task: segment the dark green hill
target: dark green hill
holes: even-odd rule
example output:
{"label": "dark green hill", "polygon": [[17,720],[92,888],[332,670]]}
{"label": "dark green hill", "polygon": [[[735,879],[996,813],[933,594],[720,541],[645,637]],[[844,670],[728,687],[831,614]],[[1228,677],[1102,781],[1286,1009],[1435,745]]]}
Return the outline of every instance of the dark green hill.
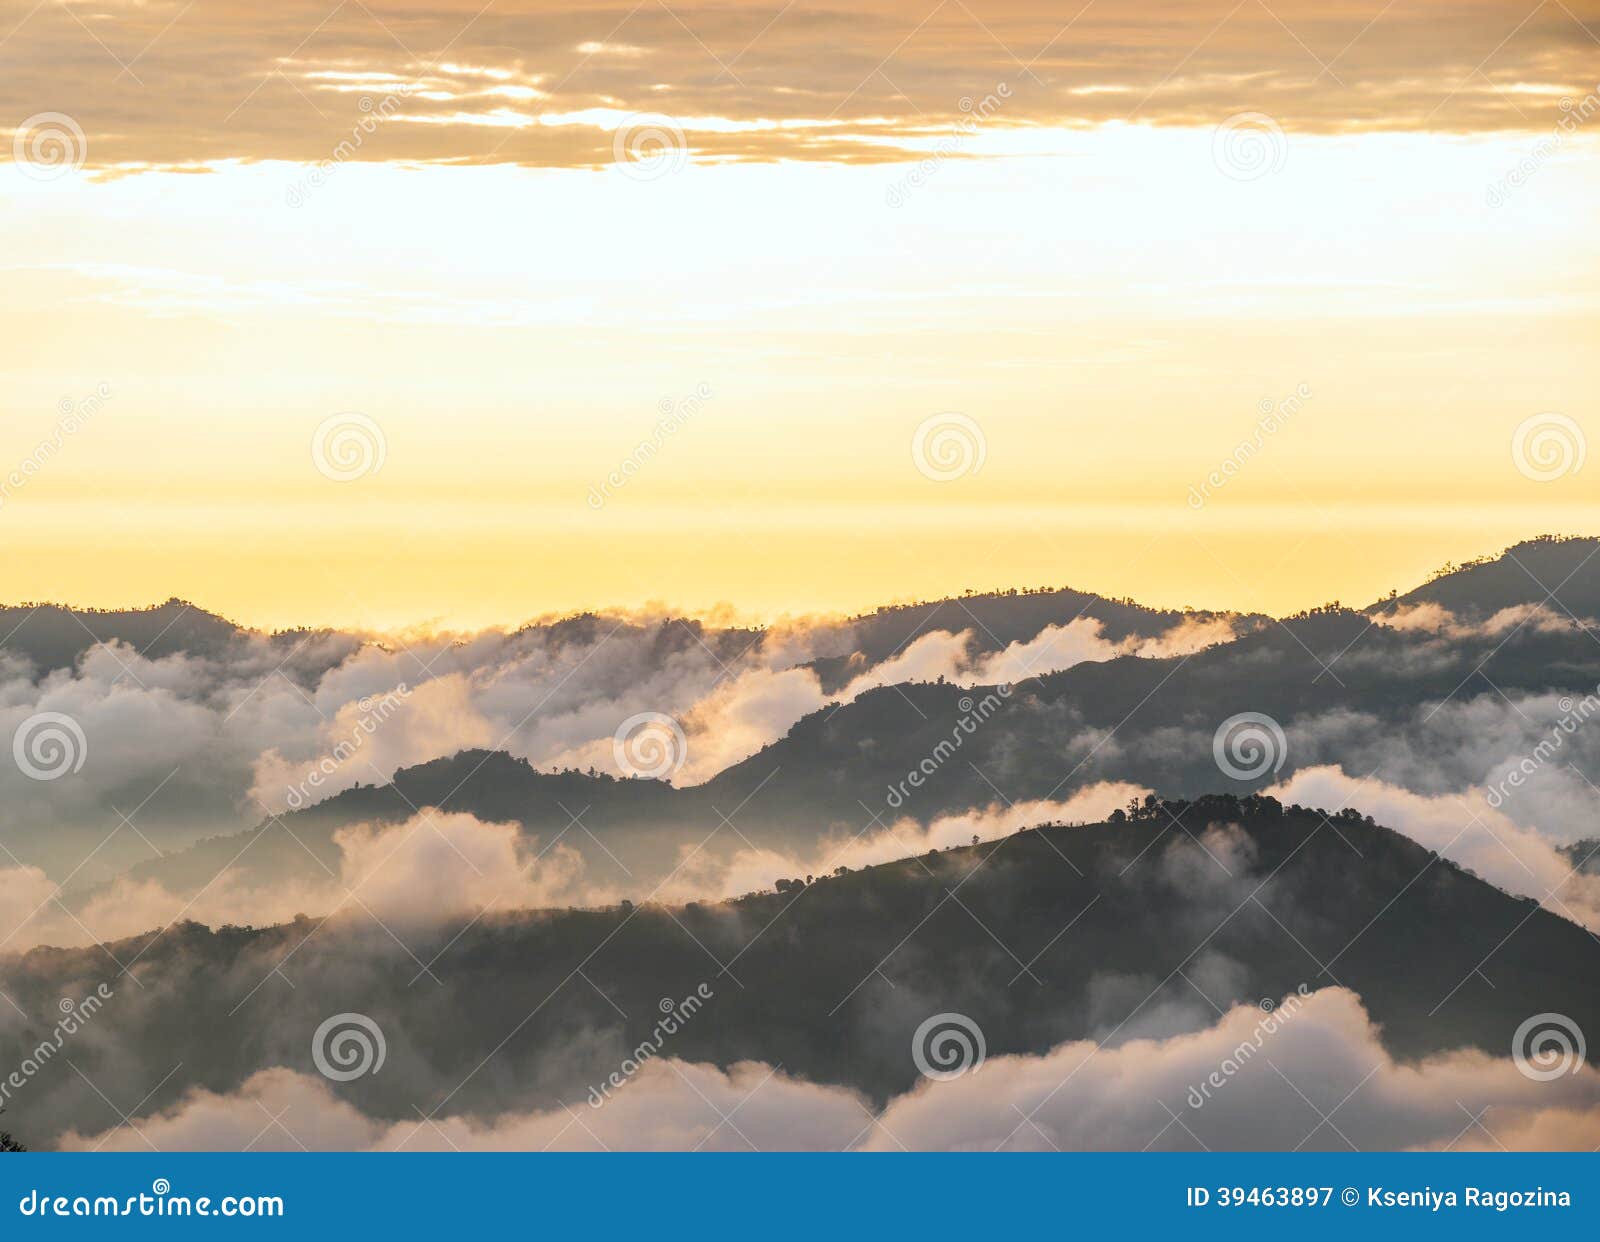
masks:
{"label": "dark green hill", "polygon": [[[1064,797],[1095,780],[1126,780],[1178,797],[1226,787],[1243,793],[1288,777],[1298,768],[1335,762],[1364,774],[1376,766],[1367,747],[1379,733],[1409,744],[1426,733],[1430,704],[1551,692],[1580,695],[1600,682],[1600,641],[1575,627],[1555,632],[1537,627],[1442,642],[1433,636],[1384,628],[1362,614],[1333,609],[1296,617],[1191,656],[1089,663],[1021,683],[1002,699],[997,689],[924,682],[880,689],[801,719],[784,738],[695,788],[537,770],[504,754],[476,750],[399,771],[391,787],[354,789],[263,828],[248,851],[241,836],[218,837],[141,866],[133,874],[191,893],[229,863],[260,878],[317,877],[338,858],[331,836],[342,823],[401,820],[428,806],[520,823],[546,843],[581,812],[585,833],[569,832],[566,842],[584,853],[594,878],[647,893],[684,847],[715,833],[730,848],[743,843],[721,824],[730,815],[746,843],[779,849],[808,851],[828,829],[851,835],[905,813],[922,820],[996,803]],[[1284,764],[1250,782],[1233,780],[1218,770],[1211,743],[1220,722],[1238,713],[1265,713],[1286,731]],[[993,707],[970,732],[960,726],[985,701]],[[914,768],[924,773],[915,789],[904,783]]]}
{"label": "dark green hill", "polygon": [[97,643],[122,642],[153,660],[181,652],[200,655],[220,655],[245,632],[223,618],[177,598],[147,608],[119,610],[73,609],[54,604],[0,606],[0,647],[26,656],[40,672],[73,667],[81,653]]}
{"label": "dark green hill", "polygon": [[[1227,614],[1147,608],[1130,600],[1117,600],[1068,588],[983,593],[926,602],[885,607],[851,619],[856,654],[814,661],[811,666],[820,674],[825,691],[833,693],[865,668],[894,656],[922,635],[942,631],[957,633],[971,631],[970,649],[974,654],[997,652],[1014,643],[1029,641],[1049,626],[1064,626],[1081,619],[1099,621],[1103,637],[1115,643],[1134,636],[1150,639],[1188,620],[1207,621]],[[1267,618],[1254,614],[1237,618],[1241,631],[1266,624]]]}
{"label": "dark green hill", "polygon": [[[1171,1034],[1215,1021],[1197,986],[1220,1008],[1338,983],[1358,993],[1398,1058],[1469,1046],[1503,1057],[1522,1019],[1556,1007],[1586,1030],[1600,1029],[1600,943],[1579,927],[1488,885],[1394,832],[1346,814],[1329,822],[1320,812],[1216,796],[1194,804],[1154,805],[1127,822],[1025,830],[989,844],[915,858],[721,904],[489,915],[426,928],[391,919],[387,931],[359,913],[319,929],[312,920],[268,929],[208,929],[192,924],[107,946],[140,980],[119,983],[103,1018],[73,1045],[73,1059],[90,1080],[127,1083],[133,1099],[182,1064],[143,1107],[159,1110],[195,1084],[229,1092],[256,1070],[278,1064],[311,1073],[311,1034],[330,1013],[362,1012],[383,1028],[392,1070],[337,1088],[370,1113],[400,1119],[437,1106],[483,1114],[582,1099],[656,1024],[660,999],[689,996],[704,982],[715,995],[662,1054],[723,1065],[757,1059],[817,1081],[848,1084],[879,1100],[914,1083],[910,1033],[929,1014],[957,1010],[980,1023],[991,1055],[1041,1052],[1066,1040]],[[0,986],[29,1014],[53,1012],[58,997],[83,995],[116,968],[105,950],[41,950],[0,962]],[[105,1105],[70,1067],[54,1062],[29,1087],[28,1132],[42,1139],[69,1125],[105,1127]],[[12,1029],[0,1042],[0,1059],[14,1063],[41,1032]]]}
{"label": "dark green hill", "polygon": [[1462,616],[1482,618],[1507,607],[1538,603],[1583,620],[1600,617],[1600,539],[1592,537],[1559,537],[1547,535],[1514,545],[1500,554],[1458,566],[1448,565],[1425,584],[1393,600],[1379,601],[1371,610],[1387,610],[1397,605],[1436,603]]}

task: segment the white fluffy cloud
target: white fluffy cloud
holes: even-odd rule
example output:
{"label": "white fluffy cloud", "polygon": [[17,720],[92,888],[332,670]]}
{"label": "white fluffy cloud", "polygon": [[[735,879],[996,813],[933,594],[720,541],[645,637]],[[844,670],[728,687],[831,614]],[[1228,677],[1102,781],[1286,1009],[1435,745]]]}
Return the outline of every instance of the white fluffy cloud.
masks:
{"label": "white fluffy cloud", "polygon": [[226,923],[268,925],[286,922],[301,914],[376,918],[393,927],[491,911],[609,903],[617,894],[586,881],[581,855],[560,842],[542,850],[514,824],[486,823],[469,814],[425,810],[402,823],[377,827],[361,823],[339,829],[334,838],[340,852],[338,872],[300,883],[250,887],[234,871],[224,871],[194,898],[179,897],[156,883],[120,877],[78,910],[55,900],[56,886],[38,868],[0,868],[0,951],[16,952],[41,944],[69,947],[107,941],[163,927],[180,918],[217,926]]}
{"label": "white fluffy cloud", "polygon": [[230,1096],[197,1089],[160,1115],[102,1134],[67,1133],[59,1144],[66,1149],[179,1150],[240,1149],[681,1150],[904,1149],[1229,1150],[1591,1147],[1600,1130],[1600,1076],[1586,1066],[1545,1082],[1526,1077],[1511,1057],[1463,1051],[1403,1065],[1388,1056],[1356,995],[1336,987],[1284,1002],[1273,1019],[1251,1005],[1234,1008],[1204,1030],[1163,1039],[1135,1039],[1113,1048],[1075,1040],[1040,1056],[993,1056],[975,1072],[950,1081],[925,1081],[876,1112],[853,1090],[798,1081],[768,1066],[745,1062],[723,1069],[665,1059],[652,1061],[598,1109],[578,1095],[562,1106],[507,1112],[497,1117],[384,1120],[365,1116],[321,1080],[278,1067],[258,1072]]}
{"label": "white fluffy cloud", "polygon": [[[1182,655],[1235,637],[1235,622],[1226,616],[1203,620],[1188,618],[1156,637],[1105,640],[1100,621],[1082,617],[1062,626],[1048,626],[1033,638],[1012,643],[998,653],[974,654],[974,631],[933,631],[920,635],[894,655],[857,673],[841,690],[828,694],[811,669],[767,665],[749,668],[715,683],[681,712],[670,704],[641,709],[637,697],[628,704],[636,710],[656,710],[676,715],[686,735],[685,761],[676,778],[681,784],[698,784],[783,737],[798,720],[831,704],[852,702],[867,691],[895,684],[943,680],[962,686],[998,685],[1064,670],[1088,661],[1104,661],[1123,655]],[[534,762],[615,771],[610,733],[622,716],[595,711],[589,715],[595,735],[557,754],[542,754],[509,748]]]}
{"label": "white fluffy cloud", "polygon": [[952,847],[995,840],[1025,828],[1049,822],[1086,823],[1102,822],[1110,812],[1151,791],[1125,782],[1106,782],[1088,786],[1063,801],[1026,801],[1004,806],[996,804],[955,815],[938,816],[926,826],[907,816],[878,829],[853,836],[823,839],[813,850],[802,854],[755,848],[740,849],[730,857],[711,856],[693,846],[685,846],[678,870],[656,896],[669,901],[724,898],[771,888],[778,879],[831,873],[841,865],[853,870]]}
{"label": "white fluffy cloud", "polygon": [[1518,628],[1553,633],[1569,632],[1573,627],[1573,619],[1542,604],[1524,604],[1503,608],[1483,620],[1464,619],[1441,605],[1431,601],[1373,614],[1374,623],[1399,631],[1430,634],[1453,639],[1475,637],[1498,638]]}
{"label": "white fluffy cloud", "polygon": [[[545,847],[510,823],[486,823],[467,813],[445,813],[427,808],[400,824],[377,826],[363,823],[339,828],[334,839],[339,851],[338,872],[292,884],[248,885],[238,872],[225,870],[192,899],[174,894],[156,882],[119,877],[84,904],[56,902],[57,886],[37,867],[0,868],[0,952],[17,952],[42,944],[71,948],[157,929],[181,918],[216,926],[226,923],[266,926],[291,921],[296,915],[374,917],[389,925],[434,921],[482,912],[612,904],[621,893],[589,878],[579,852],[560,841]],[[854,869],[947,847],[997,839],[1020,828],[1049,821],[1095,822],[1148,790],[1115,781],[1087,787],[1065,801],[1017,803],[938,818],[926,826],[906,817],[875,833],[822,841],[814,852],[802,855],[747,848],[726,856],[687,847],[678,869],[652,896],[661,901],[714,900],[772,887],[778,878],[830,872],[841,865]]]}
{"label": "white fluffy cloud", "polygon": [[1405,835],[1512,894],[1533,897],[1550,910],[1594,930],[1600,930],[1600,877],[1579,873],[1545,836],[1516,822],[1492,806],[1480,790],[1437,796],[1421,795],[1373,778],[1355,779],[1336,766],[1321,766],[1298,771],[1291,779],[1266,791],[1286,803],[1298,803],[1329,810],[1350,807]]}
{"label": "white fluffy cloud", "polygon": [[[967,685],[1041,674],[1135,650],[1185,649],[1227,636],[1231,622],[1184,622],[1156,640],[1110,643],[1096,621],[1081,619],[989,656],[973,656],[971,633],[926,633],[876,667],[864,667],[839,692],[829,695],[805,661],[853,650],[849,624],[824,622],[773,629],[760,641],[723,642],[717,633],[658,618],[596,617],[588,627],[362,640],[354,636],[307,636],[298,643],[245,635],[220,656],[174,655],[153,661],[123,643],[91,647],[74,668],[39,677],[15,658],[0,660],[0,743],[7,743],[40,713],[68,716],[83,733],[84,764],[58,780],[37,781],[12,762],[0,762],[0,797],[7,804],[12,861],[41,868],[54,878],[98,879],[196,838],[253,826],[267,814],[312,804],[356,784],[386,782],[397,769],[472,748],[499,748],[543,768],[572,766],[617,772],[612,740],[620,723],[641,712],[663,713],[679,720],[688,741],[679,783],[699,783],[782,737],[805,714],[894,682],[943,678]],[[122,823],[119,810],[132,815],[137,832]]]}

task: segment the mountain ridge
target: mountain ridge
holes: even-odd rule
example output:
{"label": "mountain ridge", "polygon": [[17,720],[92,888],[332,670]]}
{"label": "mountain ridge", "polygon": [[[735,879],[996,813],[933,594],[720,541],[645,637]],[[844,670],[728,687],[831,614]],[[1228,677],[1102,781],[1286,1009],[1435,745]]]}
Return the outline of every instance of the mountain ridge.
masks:
{"label": "mountain ridge", "polygon": [[[242,834],[223,834],[135,868],[135,878],[158,878],[184,892],[209,880],[251,834],[264,834],[244,857],[252,866],[306,867],[308,848],[322,867],[338,866],[333,831],[352,822],[394,822],[425,806],[518,823],[545,842],[569,826],[574,811],[603,850],[574,833],[597,877],[616,882],[670,868],[678,845],[710,834],[728,813],[751,844],[785,851],[823,828],[858,832],[877,814],[905,813],[922,820],[1005,801],[1062,797],[1098,779],[1126,779],[1174,797],[1259,788],[1311,762],[1338,763],[1345,752],[1291,747],[1287,763],[1246,782],[1217,772],[1210,737],[1221,721],[1238,714],[1262,713],[1293,734],[1299,722],[1347,719],[1403,729],[1428,705],[1460,697],[1582,692],[1600,682],[1600,641],[1578,625],[1523,626],[1456,637],[1445,647],[1433,633],[1389,626],[1370,613],[1326,607],[1280,621],[1184,657],[1120,655],[1020,681],[1001,700],[995,687],[912,681],[868,690],[846,703],[808,712],[778,738],[697,786],[540,770],[503,752],[470,749],[398,770],[388,785],[351,790],[285,817],[285,833],[270,820]],[[890,789],[955,735],[972,704],[986,699],[1001,704],[900,806],[885,798]],[[1588,568],[1592,540],[1557,544],[1558,554]]]}
{"label": "mountain ridge", "polygon": [[[1217,1011],[1310,987],[1345,986],[1361,997],[1391,1054],[1405,1061],[1466,1047],[1502,1057],[1519,1023],[1560,996],[1563,1010],[1587,1030],[1600,1026],[1600,947],[1585,929],[1500,890],[1398,833],[1349,812],[1329,814],[1268,799],[1216,796],[1185,802],[1145,803],[1098,825],[1034,825],[985,844],[925,854],[728,901],[463,915],[426,928],[398,923],[404,947],[356,911],[325,925],[310,919],[262,929],[190,924],[109,944],[145,986],[117,989],[118,1049],[185,1070],[149,1098],[151,1112],[169,1106],[194,1085],[225,1093],[266,1064],[312,1072],[308,1035],[331,1011],[370,1015],[407,1071],[339,1085],[339,1093],[373,1116],[411,1116],[419,1096],[490,1116],[506,1109],[508,1090],[539,1105],[575,1100],[649,1032],[658,999],[710,987],[710,1013],[675,1036],[670,1055],[721,1066],[759,1059],[807,1080],[848,1085],[879,1101],[917,1081],[906,1052],[912,1029],[932,1012],[962,1012],[984,1030],[990,1055],[1035,1054],[1073,1039],[1122,1040],[1210,1025]],[[0,962],[0,983],[31,1013],[106,977],[106,950],[39,949]],[[73,1074],[58,1075],[44,1116],[58,1129],[105,1108]],[[73,1053],[95,1081],[112,1064],[87,1045]],[[471,1069],[500,1040],[495,1076],[474,1080]],[[173,1015],[213,1014],[203,1027]],[[294,987],[273,975],[287,963]]]}
{"label": "mountain ridge", "polygon": [[[881,605],[870,611],[818,618],[826,623],[857,627],[862,652],[874,660],[886,658],[917,634],[937,629],[973,629],[980,648],[995,649],[1030,637],[1046,626],[1084,617],[1100,622],[1107,640],[1152,636],[1186,619],[1236,618],[1249,625],[1294,619],[1316,608],[1276,618],[1259,613],[1225,609],[1157,607],[1067,586],[993,590]],[[38,654],[43,668],[72,667],[67,654],[80,654],[86,643],[122,641],[156,658],[182,651],[201,652],[244,636],[280,641],[309,634],[363,636],[367,632],[325,625],[269,630],[242,625],[190,601],[174,596],[146,606],[83,608],[51,601],[0,605],[0,646]],[[1457,565],[1451,562],[1405,594],[1394,592],[1356,611],[1372,614],[1422,602],[1486,613],[1521,604],[1542,602],[1551,590],[1560,604],[1579,617],[1600,615],[1600,580],[1563,591],[1559,583],[1600,548],[1600,537],[1541,535]],[[628,610],[585,609],[566,614],[541,616],[503,630],[512,637],[538,631],[572,642],[595,636],[606,619],[630,619]],[[649,623],[758,636],[773,630],[770,626],[710,626],[700,617],[668,611]]]}

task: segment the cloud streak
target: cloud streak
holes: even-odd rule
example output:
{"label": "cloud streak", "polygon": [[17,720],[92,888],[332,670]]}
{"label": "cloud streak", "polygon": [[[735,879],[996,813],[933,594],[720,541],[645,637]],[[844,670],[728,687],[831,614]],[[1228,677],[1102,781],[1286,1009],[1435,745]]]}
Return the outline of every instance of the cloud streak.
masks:
{"label": "cloud streak", "polygon": [[89,166],[181,166],[223,160],[511,162],[550,168],[608,165],[637,113],[664,115],[700,159],[873,161],[907,158],[959,129],[977,99],[1006,84],[1010,95],[985,128],[1089,125],[1119,121],[1212,126],[1244,110],[1266,113],[1295,131],[1535,129],[1539,105],[1594,88],[1593,5],[1549,6],[1531,15],[1501,0],[1458,6],[1444,22],[1436,10],[1370,12],[1370,5],[1294,3],[1268,10],[1216,0],[1127,11],[1092,6],[1073,16],[1034,0],[985,7],[982,23],[958,6],[935,11],[886,0],[846,9],[809,5],[774,13],[761,4],[573,10],[535,0],[491,9],[460,0],[423,9],[385,5],[336,9],[293,0],[270,13],[237,2],[186,9],[172,0],[97,13],[93,38],[65,6],[37,7],[17,25],[0,114],[19,121],[44,107],[73,116],[86,134]]}

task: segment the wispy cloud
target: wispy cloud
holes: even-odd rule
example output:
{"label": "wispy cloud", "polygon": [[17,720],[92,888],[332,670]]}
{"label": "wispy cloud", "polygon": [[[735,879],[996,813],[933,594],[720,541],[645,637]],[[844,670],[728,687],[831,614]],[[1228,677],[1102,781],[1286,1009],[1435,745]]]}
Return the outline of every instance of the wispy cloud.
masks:
{"label": "wispy cloud", "polygon": [[1171,3],[1138,11],[1091,4],[1074,15],[1036,0],[986,6],[981,21],[964,5],[921,6],[890,0],[867,6],[765,5],[565,9],[534,2],[482,8],[475,0],[451,0],[422,10],[295,1],[266,10],[237,2],[199,7],[163,0],[99,12],[90,32],[70,5],[38,5],[10,33],[0,124],[18,125],[45,106],[80,125],[92,168],[247,159],[504,162],[563,167],[601,166],[617,159],[617,135],[640,113],[671,117],[685,145],[703,160],[897,160],[961,124],[972,100],[1007,84],[1009,102],[989,127],[1069,126],[1114,121],[1214,125],[1243,111],[1267,114],[1288,131],[1547,129],[1540,104],[1595,88],[1594,5],[1524,7],[1497,0],[1450,13],[1355,4]]}

